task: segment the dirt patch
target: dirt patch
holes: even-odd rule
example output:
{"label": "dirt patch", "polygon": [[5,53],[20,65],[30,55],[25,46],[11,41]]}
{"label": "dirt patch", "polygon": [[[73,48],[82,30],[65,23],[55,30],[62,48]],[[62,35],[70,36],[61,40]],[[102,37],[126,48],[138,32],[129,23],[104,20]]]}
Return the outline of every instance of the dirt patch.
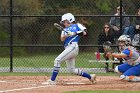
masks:
{"label": "dirt patch", "polygon": [[95,84],[91,84],[91,82],[87,79],[82,77],[76,76],[58,76],[57,81],[58,83],[59,84],[54,86],[42,85],[42,81],[43,82],[50,78],[46,76],[1,76],[0,79],[0,92],[20,93],[62,93],[68,91],[85,90],[99,90],[101,89],[110,90],[108,89],[113,90],[111,89],[118,90],[140,90],[140,82],[127,82],[121,81],[120,82],[119,77],[115,76],[97,76],[97,82]]}

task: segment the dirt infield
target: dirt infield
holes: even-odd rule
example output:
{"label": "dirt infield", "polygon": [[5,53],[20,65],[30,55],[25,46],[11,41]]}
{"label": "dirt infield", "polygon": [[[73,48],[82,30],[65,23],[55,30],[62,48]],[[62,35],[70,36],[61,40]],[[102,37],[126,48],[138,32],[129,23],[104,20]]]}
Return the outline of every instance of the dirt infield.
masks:
{"label": "dirt infield", "polygon": [[120,81],[118,77],[116,76],[97,76],[97,81],[93,86],[89,80],[82,77],[76,76],[58,76],[57,81],[58,81],[58,85],[41,85],[43,84],[40,84],[50,78],[46,76],[1,76],[0,79],[0,93],[61,93],[69,91],[84,90],[93,90],[106,89],[106,90],[110,89],[119,90],[140,90],[140,82],[128,82]]}

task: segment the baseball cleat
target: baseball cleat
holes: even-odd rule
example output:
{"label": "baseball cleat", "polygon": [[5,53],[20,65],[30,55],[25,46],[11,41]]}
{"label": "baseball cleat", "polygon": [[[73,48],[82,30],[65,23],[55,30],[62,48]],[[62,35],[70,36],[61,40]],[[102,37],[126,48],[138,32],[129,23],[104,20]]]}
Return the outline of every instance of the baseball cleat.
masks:
{"label": "baseball cleat", "polygon": [[96,74],[92,74],[90,75],[91,77],[90,82],[91,80],[92,84],[96,83]]}
{"label": "baseball cleat", "polygon": [[140,82],[138,81],[140,81],[140,77],[136,76],[128,76],[129,81],[128,79],[128,81]]}
{"label": "baseball cleat", "polygon": [[52,85],[56,85],[56,82],[51,80],[50,78],[49,80],[46,81],[48,82],[44,82],[41,84]]}

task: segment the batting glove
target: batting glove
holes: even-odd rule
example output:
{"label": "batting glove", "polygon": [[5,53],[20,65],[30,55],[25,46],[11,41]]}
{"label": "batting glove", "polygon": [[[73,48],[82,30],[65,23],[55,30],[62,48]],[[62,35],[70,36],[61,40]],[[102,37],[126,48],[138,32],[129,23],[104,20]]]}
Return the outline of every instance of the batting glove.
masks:
{"label": "batting glove", "polygon": [[77,34],[75,32],[67,31],[67,36],[72,36]]}

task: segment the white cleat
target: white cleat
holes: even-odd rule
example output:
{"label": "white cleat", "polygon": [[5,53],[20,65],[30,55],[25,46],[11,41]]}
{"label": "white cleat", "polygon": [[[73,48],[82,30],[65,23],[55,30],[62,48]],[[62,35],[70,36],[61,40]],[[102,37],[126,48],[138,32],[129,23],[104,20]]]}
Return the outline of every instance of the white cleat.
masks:
{"label": "white cleat", "polygon": [[46,81],[48,82],[44,82],[41,84],[50,85],[56,85],[56,82],[51,80],[50,78],[49,80]]}
{"label": "white cleat", "polygon": [[92,74],[90,75],[91,77],[90,82],[91,80],[92,84],[96,83],[96,74]]}

